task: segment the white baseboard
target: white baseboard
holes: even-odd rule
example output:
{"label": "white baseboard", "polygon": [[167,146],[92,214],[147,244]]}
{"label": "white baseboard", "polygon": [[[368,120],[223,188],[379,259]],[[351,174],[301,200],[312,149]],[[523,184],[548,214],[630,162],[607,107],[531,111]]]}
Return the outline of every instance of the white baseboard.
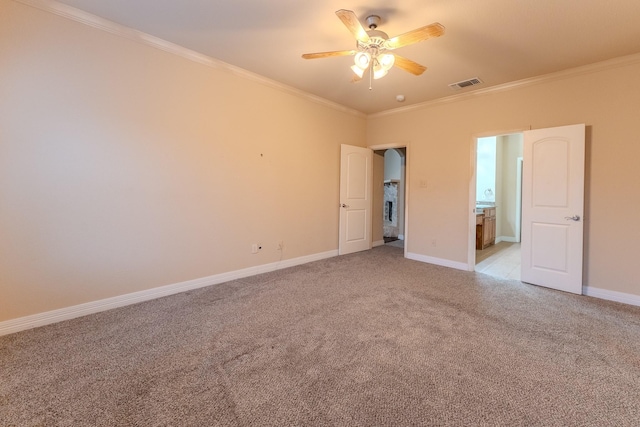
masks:
{"label": "white baseboard", "polygon": [[636,306],[640,306],[640,295],[636,295],[596,288],[588,286],[583,286],[583,295],[589,296],[602,299],[623,303]]}
{"label": "white baseboard", "polygon": [[456,262],[454,261],[427,256],[414,253],[407,252],[405,256],[407,258],[413,260],[427,263],[446,267],[460,270],[469,271],[469,267],[467,263]]}
{"label": "white baseboard", "polygon": [[296,258],[224,273],[136,292],[77,305],[0,322],[0,336],[79,317],[112,309],[155,299],[162,297],[243,278],[263,273],[274,271],[336,256],[339,254],[337,250],[330,251]]}
{"label": "white baseboard", "polygon": [[[243,278],[263,273],[270,272],[311,262],[338,256],[338,251],[334,250],[321,253],[248,268],[150,289],[77,305],[0,322],[0,336],[6,335],[29,329],[112,309],[155,299],[162,297]],[[584,295],[636,306],[640,306],[640,295],[635,295],[586,286],[582,289]],[[468,264],[412,253],[406,252],[406,258],[413,260],[456,269],[468,271]]]}
{"label": "white baseboard", "polygon": [[376,247],[381,246],[385,244],[384,240],[378,240],[380,241],[375,241],[372,243],[372,247]]}
{"label": "white baseboard", "polygon": [[[636,295],[592,287],[584,286],[583,289],[583,295],[627,304],[636,306],[640,306],[640,295]],[[467,264],[413,253],[407,253],[405,258],[423,262],[466,271],[473,271],[473,267],[470,268]]]}

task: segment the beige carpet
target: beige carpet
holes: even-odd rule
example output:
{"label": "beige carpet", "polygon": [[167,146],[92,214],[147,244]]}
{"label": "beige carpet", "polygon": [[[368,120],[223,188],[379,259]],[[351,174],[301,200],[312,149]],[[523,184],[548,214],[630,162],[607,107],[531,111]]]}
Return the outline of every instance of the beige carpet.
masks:
{"label": "beige carpet", "polygon": [[0,425],[5,426],[177,426],[186,425],[201,426],[420,426],[434,425],[537,426],[640,426],[640,308],[557,292],[475,273],[452,270],[404,259],[400,248],[382,246],[367,252],[339,257],[106,312],[0,338]]}

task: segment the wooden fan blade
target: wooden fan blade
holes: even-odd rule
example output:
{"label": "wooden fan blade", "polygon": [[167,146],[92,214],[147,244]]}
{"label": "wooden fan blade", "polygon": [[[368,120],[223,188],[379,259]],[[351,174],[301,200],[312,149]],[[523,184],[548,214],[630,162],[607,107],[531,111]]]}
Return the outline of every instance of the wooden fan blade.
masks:
{"label": "wooden fan blade", "polygon": [[369,43],[369,37],[366,31],[361,24],[353,11],[341,9],[335,12],[339,18],[354,36],[357,40],[363,43]]}
{"label": "wooden fan blade", "polygon": [[427,69],[426,67],[406,58],[402,57],[398,55],[394,54],[395,58],[394,65],[403,70],[416,75],[420,75]]}
{"label": "wooden fan blade", "polygon": [[445,27],[439,23],[435,23],[408,32],[398,36],[388,39],[384,45],[389,49],[395,49],[415,43],[431,38],[440,36],[444,34]]}
{"label": "wooden fan blade", "polygon": [[310,53],[304,54],[303,53],[302,58],[307,59],[314,59],[330,57],[341,56],[346,56],[353,55],[357,52],[354,50],[350,50],[348,51],[334,51],[326,52]]}

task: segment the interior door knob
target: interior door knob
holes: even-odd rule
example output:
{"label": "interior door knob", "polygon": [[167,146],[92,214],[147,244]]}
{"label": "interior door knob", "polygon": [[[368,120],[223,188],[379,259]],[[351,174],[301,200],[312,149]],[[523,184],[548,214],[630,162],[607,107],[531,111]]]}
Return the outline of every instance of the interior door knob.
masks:
{"label": "interior door knob", "polygon": [[343,203],[343,204],[340,205],[340,207],[345,208],[349,208],[349,205]]}
{"label": "interior door knob", "polygon": [[565,217],[565,220],[579,221],[580,220],[580,216],[579,215],[575,215],[571,217]]}

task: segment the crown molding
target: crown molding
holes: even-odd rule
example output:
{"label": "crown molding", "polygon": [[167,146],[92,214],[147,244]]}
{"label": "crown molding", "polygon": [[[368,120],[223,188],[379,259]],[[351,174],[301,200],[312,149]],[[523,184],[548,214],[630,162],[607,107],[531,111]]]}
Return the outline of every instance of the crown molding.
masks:
{"label": "crown molding", "polygon": [[463,93],[371,114],[367,114],[265,77],[241,68],[151,35],[105,19],[73,7],[58,2],[54,0],[13,0],[15,1],[113,34],[124,38],[150,46],[209,67],[225,71],[237,76],[307,100],[360,118],[373,118],[404,113],[443,104],[471,99],[481,96],[568,78],[634,64],[640,63],[640,54],[636,54],[620,57],[562,71],[479,89]]}
{"label": "crown molding", "polygon": [[368,118],[373,118],[398,114],[430,107],[443,104],[466,100],[490,94],[546,83],[607,70],[640,63],[640,54],[632,54],[574,68],[502,84],[486,88],[478,89],[461,94],[454,95],[420,103],[375,113],[368,115]]}
{"label": "crown molding", "polygon": [[58,2],[54,0],[13,0],[19,3],[39,9],[127,39],[153,47],[212,68],[223,70],[237,76],[310,101],[357,117],[366,118],[366,114],[320,97],[303,91],[211,57],[151,35],[108,20],[78,9]]}

